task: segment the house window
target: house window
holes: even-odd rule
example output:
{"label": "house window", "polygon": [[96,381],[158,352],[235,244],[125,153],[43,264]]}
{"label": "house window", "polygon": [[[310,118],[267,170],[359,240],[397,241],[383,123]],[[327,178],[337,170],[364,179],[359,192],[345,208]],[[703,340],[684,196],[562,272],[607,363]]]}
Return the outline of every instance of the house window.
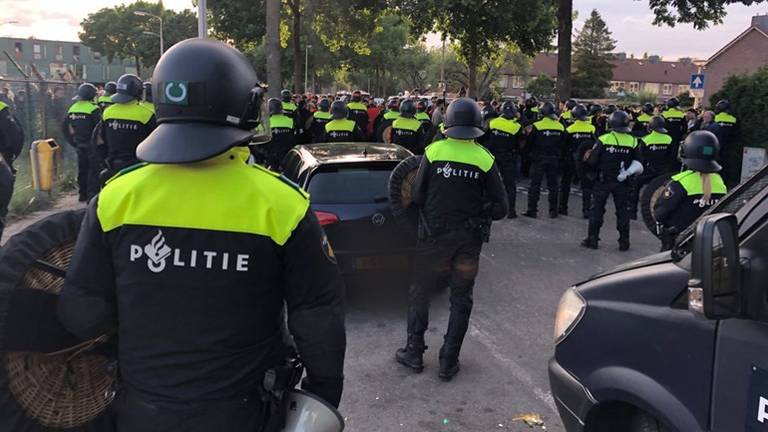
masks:
{"label": "house window", "polygon": [[672,85],[670,84],[664,84],[663,87],[663,95],[671,95],[672,93]]}
{"label": "house window", "polygon": [[80,47],[79,45],[75,45],[72,47],[73,53],[73,60],[75,63],[79,63],[80,61]]}
{"label": "house window", "polygon": [[516,75],[511,77],[511,88],[518,89],[526,88],[525,87],[525,80],[523,76]]}
{"label": "house window", "polygon": [[14,45],[14,54],[17,60],[21,60],[23,57],[23,46],[21,42],[15,42]]}
{"label": "house window", "polygon": [[63,59],[63,45],[58,45],[56,48],[56,49],[55,59],[58,61],[62,61]]}
{"label": "house window", "polygon": [[628,87],[629,92],[634,93],[640,92],[639,91],[640,87],[640,83],[638,82],[630,82]]}
{"label": "house window", "polygon": [[97,51],[94,51],[93,54],[94,61],[99,62],[101,62],[100,61],[102,57],[101,53]]}
{"label": "house window", "polygon": [[678,85],[678,94],[689,93],[690,89],[690,86],[688,85]]}
{"label": "house window", "polygon": [[626,83],[622,81],[612,81],[611,84],[611,91],[613,92],[617,92],[622,91],[626,89]]}
{"label": "house window", "polygon": [[645,83],[644,87],[644,91],[649,92],[647,93],[659,94],[660,84],[658,83]]}
{"label": "house window", "polygon": [[33,59],[38,60],[42,59],[42,46],[39,44],[35,43],[34,45],[33,43]]}

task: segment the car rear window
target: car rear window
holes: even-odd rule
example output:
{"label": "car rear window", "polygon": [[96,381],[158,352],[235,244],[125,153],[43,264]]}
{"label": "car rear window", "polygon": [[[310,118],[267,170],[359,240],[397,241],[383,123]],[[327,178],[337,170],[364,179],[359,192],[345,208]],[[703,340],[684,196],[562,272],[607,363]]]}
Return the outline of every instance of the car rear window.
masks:
{"label": "car rear window", "polygon": [[309,181],[308,190],[312,204],[354,204],[384,202],[388,199],[388,183],[391,171],[394,167],[387,164],[383,166],[353,167],[340,167],[324,169],[314,174]]}

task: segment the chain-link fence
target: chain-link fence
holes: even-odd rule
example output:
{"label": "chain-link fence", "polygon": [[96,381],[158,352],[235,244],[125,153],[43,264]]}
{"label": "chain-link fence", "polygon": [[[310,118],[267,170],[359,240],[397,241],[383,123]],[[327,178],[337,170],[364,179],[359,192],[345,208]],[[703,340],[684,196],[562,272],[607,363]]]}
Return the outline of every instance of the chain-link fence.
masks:
{"label": "chain-link fence", "polygon": [[25,138],[24,149],[14,165],[17,170],[17,175],[14,195],[10,208],[10,216],[20,216],[29,212],[46,207],[50,202],[50,196],[35,193],[32,186],[29,152],[32,142],[39,139],[52,138],[61,146],[61,158],[59,166],[56,192],[75,188],[76,155],[73,149],[68,146],[63,137],[61,125],[80,83],[72,81],[50,81],[27,79],[0,78],[0,100],[8,105],[23,129]]}

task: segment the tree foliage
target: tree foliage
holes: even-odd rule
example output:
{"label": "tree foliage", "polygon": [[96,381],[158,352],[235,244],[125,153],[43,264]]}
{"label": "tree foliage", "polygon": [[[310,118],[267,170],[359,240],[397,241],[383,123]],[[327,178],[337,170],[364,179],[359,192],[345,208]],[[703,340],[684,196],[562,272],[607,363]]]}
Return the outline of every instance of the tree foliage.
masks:
{"label": "tree foliage", "polygon": [[266,19],[265,15],[266,5],[265,0],[216,0],[207,2],[209,23],[214,36],[219,39],[232,41],[237,47],[244,47],[250,44],[259,44],[266,33]]}
{"label": "tree foliage", "polygon": [[676,23],[691,23],[695,28],[700,30],[708,27],[710,23],[717,24],[721,24],[727,13],[725,8],[732,4],[743,4],[748,6],[765,2],[767,0],[649,0],[649,5],[655,16],[654,24],[659,25],[668,25],[674,27]]}
{"label": "tree foliage", "polygon": [[414,33],[420,35],[433,31],[442,33],[456,44],[460,58],[468,65],[468,95],[477,96],[477,73],[482,60],[497,56],[503,44],[515,44],[522,52],[532,55],[549,47],[554,35],[554,30],[556,26],[554,2],[537,0],[487,0],[481,3],[467,0],[393,0],[399,12],[412,20]]}
{"label": "tree foliage", "polygon": [[527,92],[538,98],[550,99],[553,95],[555,90],[555,81],[546,74],[540,74],[531,80],[526,87]]}
{"label": "tree foliage", "polygon": [[768,136],[765,132],[768,128],[768,88],[768,67],[764,67],[752,75],[736,75],[728,78],[720,91],[712,95],[709,100],[710,106],[714,106],[718,101],[724,99],[729,101],[733,109],[732,114],[736,116],[741,127],[739,129],[741,135],[740,140],[745,146],[768,148]]}
{"label": "tree foliage", "polygon": [[159,57],[159,39],[155,36],[143,34],[146,31],[159,32],[159,22],[155,19],[148,17],[135,15],[134,11],[144,11],[162,17],[164,22],[164,37],[166,50],[176,43],[180,41],[197,35],[197,18],[192,12],[187,10],[179,12],[164,9],[162,3],[152,3],[144,1],[138,1],[128,5],[121,5],[109,8],[104,8],[87,16],[81,23],[82,30],[79,34],[80,40],[85,44],[106,56],[111,61],[116,58],[134,58],[139,65],[150,66],[155,64]]}
{"label": "tree foliage", "polygon": [[591,98],[605,97],[605,88],[609,87],[613,74],[612,70],[614,66],[610,62],[616,41],[611,38],[611,32],[597,10],[593,10],[590,17],[586,21],[574,43],[574,56],[573,93],[574,97]]}

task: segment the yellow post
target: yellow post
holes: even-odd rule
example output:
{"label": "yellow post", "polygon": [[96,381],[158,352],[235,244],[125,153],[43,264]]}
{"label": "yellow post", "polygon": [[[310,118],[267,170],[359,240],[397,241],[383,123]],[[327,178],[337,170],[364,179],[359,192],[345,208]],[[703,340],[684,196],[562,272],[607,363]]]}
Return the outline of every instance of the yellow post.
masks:
{"label": "yellow post", "polygon": [[58,158],[60,151],[60,146],[52,139],[36,140],[31,144],[30,157],[34,190],[40,191],[51,192],[57,179],[58,162]]}

